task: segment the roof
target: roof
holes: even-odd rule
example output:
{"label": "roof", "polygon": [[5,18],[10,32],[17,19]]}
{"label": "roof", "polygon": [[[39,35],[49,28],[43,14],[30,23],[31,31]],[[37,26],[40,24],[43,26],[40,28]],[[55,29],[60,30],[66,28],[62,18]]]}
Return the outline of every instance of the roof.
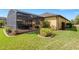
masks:
{"label": "roof", "polygon": [[54,14],[50,13],[44,13],[40,15],[43,17],[48,17],[55,16],[59,16],[63,18],[68,21],[70,21],[68,19],[61,15]]}
{"label": "roof", "polygon": [[48,13],[44,13],[39,16],[45,17],[54,16],[56,16],[56,14],[54,14]]}
{"label": "roof", "polygon": [[15,9],[10,9],[13,10],[16,12],[20,12],[26,14],[34,15],[40,17],[44,17],[42,18],[46,17],[57,16],[58,16],[62,17],[68,21],[69,21],[69,20],[61,15],[54,14],[50,13],[46,12],[48,13],[44,13],[40,15],[38,15],[26,12]]}

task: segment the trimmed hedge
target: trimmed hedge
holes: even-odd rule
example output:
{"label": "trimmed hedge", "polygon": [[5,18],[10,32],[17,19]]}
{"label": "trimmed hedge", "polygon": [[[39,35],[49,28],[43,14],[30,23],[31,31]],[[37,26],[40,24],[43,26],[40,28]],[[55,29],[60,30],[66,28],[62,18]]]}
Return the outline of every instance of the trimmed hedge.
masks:
{"label": "trimmed hedge", "polygon": [[41,28],[40,31],[40,35],[46,37],[54,37],[55,35],[50,28]]}

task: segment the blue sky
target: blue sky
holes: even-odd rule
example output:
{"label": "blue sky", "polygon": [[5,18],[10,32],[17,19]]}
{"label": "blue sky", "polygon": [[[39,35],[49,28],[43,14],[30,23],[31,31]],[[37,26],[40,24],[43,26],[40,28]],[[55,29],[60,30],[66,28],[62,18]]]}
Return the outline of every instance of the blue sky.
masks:
{"label": "blue sky", "polygon": [[[31,13],[39,15],[46,12],[54,14],[58,14],[63,16],[70,20],[75,18],[77,14],[78,16],[79,14],[79,9],[21,9],[22,11]],[[3,16],[6,17],[8,15],[9,9],[0,9],[0,16],[3,17]]]}

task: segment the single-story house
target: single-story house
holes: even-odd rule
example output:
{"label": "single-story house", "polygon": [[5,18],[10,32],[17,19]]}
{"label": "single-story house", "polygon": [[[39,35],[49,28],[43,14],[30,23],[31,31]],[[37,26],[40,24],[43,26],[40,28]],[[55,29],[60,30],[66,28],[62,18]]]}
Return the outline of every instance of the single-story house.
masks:
{"label": "single-story house", "polygon": [[42,27],[44,19],[45,20],[46,20],[50,22],[50,26],[53,27],[53,28],[58,30],[59,29],[65,29],[66,24],[69,23],[69,20],[64,17],[60,15],[56,15],[48,13],[45,13],[41,15],[37,15],[25,12],[13,9],[11,9],[8,14],[6,21],[7,21],[7,27],[10,27],[13,33],[16,29],[16,31],[21,32],[28,30],[29,31],[36,30],[40,27]]}
{"label": "single-story house", "polygon": [[64,17],[60,15],[53,14],[49,13],[45,13],[40,15],[45,18],[43,19],[46,20],[50,23],[50,27],[51,27],[57,30],[60,29],[65,29],[67,25],[67,23],[70,23],[70,21]]}

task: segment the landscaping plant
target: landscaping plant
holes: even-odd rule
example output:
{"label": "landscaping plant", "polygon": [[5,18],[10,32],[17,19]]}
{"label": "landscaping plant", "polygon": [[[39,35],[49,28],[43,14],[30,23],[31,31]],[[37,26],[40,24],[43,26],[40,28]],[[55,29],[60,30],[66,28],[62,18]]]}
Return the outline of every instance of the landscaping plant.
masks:
{"label": "landscaping plant", "polygon": [[55,36],[55,35],[50,28],[41,28],[40,31],[40,35],[46,37],[51,37]]}
{"label": "landscaping plant", "polygon": [[4,20],[0,20],[0,27],[3,27],[4,23]]}

